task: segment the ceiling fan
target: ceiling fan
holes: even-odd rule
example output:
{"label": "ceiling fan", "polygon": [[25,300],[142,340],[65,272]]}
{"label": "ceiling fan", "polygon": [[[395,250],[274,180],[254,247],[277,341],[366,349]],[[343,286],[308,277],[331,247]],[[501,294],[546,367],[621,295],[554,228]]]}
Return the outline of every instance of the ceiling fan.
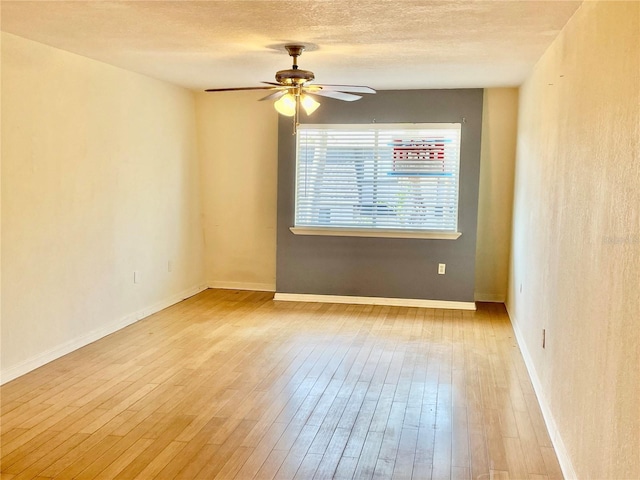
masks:
{"label": "ceiling fan", "polygon": [[278,71],[275,76],[277,83],[271,82],[260,82],[268,86],[209,89],[205,92],[235,91],[246,90],[273,90],[274,92],[260,99],[260,101],[269,100],[275,100],[274,107],[280,114],[293,117],[294,123],[293,134],[296,135],[300,106],[304,109],[307,115],[312,114],[321,104],[312,96],[319,96],[332,98],[345,101],[354,101],[362,98],[361,94],[376,94],[375,90],[367,86],[315,84],[311,83],[315,78],[314,72],[299,69],[297,60],[305,49],[305,45],[299,44],[288,44],[284,47],[293,59],[292,69]]}

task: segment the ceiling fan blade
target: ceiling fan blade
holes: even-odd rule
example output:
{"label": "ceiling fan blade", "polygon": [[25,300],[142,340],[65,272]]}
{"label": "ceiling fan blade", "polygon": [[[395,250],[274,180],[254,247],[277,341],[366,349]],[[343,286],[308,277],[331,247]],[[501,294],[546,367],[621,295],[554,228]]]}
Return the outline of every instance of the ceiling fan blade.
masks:
{"label": "ceiling fan blade", "polygon": [[258,100],[260,101],[271,100],[275,100],[280,98],[286,94],[288,90],[280,90],[273,93],[272,93]]}
{"label": "ceiling fan blade", "polygon": [[314,95],[328,97],[340,100],[347,101],[354,101],[362,98],[361,96],[337,91],[321,90],[313,90],[309,92]]}
{"label": "ceiling fan blade", "polygon": [[282,87],[283,85],[279,83],[263,81],[261,83],[269,85],[277,86],[278,87]]}
{"label": "ceiling fan blade", "polygon": [[323,90],[339,91],[343,92],[358,93],[362,93],[375,94],[376,90],[366,86],[348,85],[336,85],[318,84],[308,85],[311,86],[315,86],[319,87]]}
{"label": "ceiling fan blade", "polygon": [[271,90],[275,88],[273,87],[236,87],[234,88],[224,88],[210,89],[206,89],[205,92],[211,92],[232,91],[255,90]]}

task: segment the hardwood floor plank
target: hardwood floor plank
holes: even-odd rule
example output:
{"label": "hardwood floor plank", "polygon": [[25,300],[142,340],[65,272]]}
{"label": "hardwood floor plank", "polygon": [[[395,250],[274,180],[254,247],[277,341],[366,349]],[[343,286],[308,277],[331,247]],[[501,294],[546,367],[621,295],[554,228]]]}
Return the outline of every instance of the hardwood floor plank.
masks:
{"label": "hardwood floor plank", "polygon": [[118,455],[113,457],[108,453],[102,456],[106,457],[102,463],[95,463],[75,477],[77,480],[108,479],[114,478],[138,456],[140,450],[144,450],[152,444],[153,440],[144,438],[140,438],[127,449]]}
{"label": "hardwood floor plank", "polygon": [[[255,445],[255,447],[237,474],[237,478],[256,478],[257,473],[261,468],[286,428],[288,424],[280,423],[272,423],[270,426],[258,440],[250,442]],[[256,430],[256,426],[249,434],[248,437],[252,435]],[[246,438],[241,446],[246,446],[247,442]]]}
{"label": "hardwood floor plank", "polygon": [[451,479],[451,431],[436,429],[433,460],[432,477],[435,480],[446,480]]}
{"label": "hardwood floor plank", "polygon": [[[37,449],[35,456],[31,455],[23,457],[23,465],[18,468],[16,465],[13,466],[18,473],[17,478],[26,480],[37,476],[41,473],[55,461],[63,455],[70,449],[83,442],[87,439],[88,434],[75,434],[50,450],[46,449]],[[9,469],[3,464],[2,469],[8,471]]]}
{"label": "hardwood floor plank", "polygon": [[187,445],[186,442],[173,441],[148,464],[139,474],[139,478],[154,478],[168,465],[173,462],[175,458],[181,454]]}
{"label": "hardwood floor plank", "polygon": [[[220,480],[225,480],[235,478],[237,474],[253,451],[253,448],[238,446],[233,452],[230,458],[219,472],[214,478]],[[203,474],[208,475],[207,471],[203,469],[199,474],[199,477],[208,480],[213,477],[207,476],[202,476]]]}
{"label": "hardwood floor plank", "polygon": [[[110,435],[105,437],[92,448],[87,451],[86,454],[81,457],[76,459],[65,468],[54,476],[51,478],[60,479],[69,479],[74,478],[91,465],[95,460],[103,455],[119,442],[120,437]],[[46,471],[42,473],[48,477],[49,475]],[[139,452],[132,452],[137,454]]]}
{"label": "hardwood floor plank", "polygon": [[18,427],[24,429],[32,428],[25,423],[32,420],[49,411],[52,413],[57,410],[51,404],[43,403],[32,403],[28,402],[24,403],[20,402],[15,408],[13,408],[3,415],[0,423],[0,427],[2,430],[2,438],[4,439],[5,435],[13,429]]}
{"label": "hardwood floor plank", "polygon": [[47,431],[61,420],[68,416],[72,415],[79,408],[70,406],[65,406],[49,417],[33,427],[28,429],[21,435],[9,442],[2,444],[2,453],[3,459],[18,449],[23,452],[30,451],[38,446],[42,443],[42,439],[44,435],[52,435],[53,430]]}
{"label": "hardwood floor plank", "polygon": [[524,457],[526,467],[529,474],[545,475],[546,471],[546,466],[540,449],[538,445],[534,428],[530,420],[528,411],[516,411],[515,416],[518,429],[519,437]]}
{"label": "hardwood floor plank", "polygon": [[201,470],[206,467],[220,447],[219,445],[204,444],[200,450],[198,450],[188,463],[182,464],[182,468],[176,473],[173,473],[172,476],[168,476],[166,471],[162,470],[156,478],[177,479],[184,480],[196,478]]}
{"label": "hardwood floor plank", "polygon": [[173,419],[164,419],[155,424],[161,426],[162,430],[161,434],[157,437],[145,434],[145,430],[151,430],[145,426],[132,430],[128,435],[123,438],[121,442],[105,453],[98,461],[104,464],[110,465],[114,456],[123,454],[120,451],[123,445],[130,441],[132,445],[137,444],[144,447],[137,448],[131,447],[124,448],[128,458],[128,450],[131,450],[137,454],[132,456],[130,461],[125,463],[114,478],[134,478],[161,452],[167,447],[192,419],[192,417],[184,416]]}
{"label": "hardwood floor plank", "polygon": [[461,393],[461,385],[457,384],[453,387],[452,431],[452,465],[457,467],[468,468],[470,464],[470,440],[465,392],[463,388]]}
{"label": "hardwood floor plank", "polygon": [[379,458],[378,457],[372,478],[375,480],[384,480],[392,478],[395,462],[394,460]]}
{"label": "hardwood floor plank", "polygon": [[418,438],[418,428],[403,428],[401,432],[397,455],[394,466],[393,474],[393,478],[402,479],[411,479],[413,475],[413,467],[416,455],[416,450]]}
{"label": "hardwood floor plank", "polygon": [[543,416],[535,394],[528,394],[524,395],[532,426],[534,430],[539,447],[552,447],[552,443],[548,431],[544,422]]}
{"label": "hardwood floor plank", "polygon": [[[175,443],[184,443],[183,447],[180,451],[180,455],[175,456],[173,460],[165,465],[157,474],[157,478],[174,478],[191,463],[196,463],[194,459],[204,450],[211,453],[212,449],[206,449],[210,439],[215,433],[224,420],[219,418],[214,417],[192,438],[187,442],[179,442],[177,439],[181,437],[182,433],[177,436],[165,449]],[[183,432],[191,426],[188,425]],[[199,470],[192,473],[197,474]]]}
{"label": "hardwood floor plank", "polygon": [[374,431],[370,431],[365,440],[362,451],[358,461],[354,478],[363,479],[367,479],[372,478],[378,460],[378,456],[382,443],[384,434],[382,432]]}
{"label": "hardwood floor plank", "polygon": [[56,433],[52,431],[47,431],[38,436],[37,440],[32,442],[26,442],[11,452],[3,456],[2,461],[2,472],[16,474],[20,472],[38,458],[40,458],[39,452],[47,446],[49,442],[55,439]]}
{"label": "hardwood floor plank", "polygon": [[547,475],[550,480],[562,480],[563,476],[556,454],[552,447],[541,447],[541,453],[543,457],[545,463]]}
{"label": "hardwood floor plank", "polygon": [[476,479],[481,478],[482,475],[488,475],[489,469],[489,465],[485,435],[482,430],[478,431],[477,430],[470,433],[470,465],[472,478]]}
{"label": "hardwood floor plank", "polygon": [[240,445],[247,434],[256,423],[250,420],[246,420],[241,422],[224,443],[220,445],[214,454],[195,478],[210,479],[218,477],[224,474],[228,475],[232,477],[243,464],[253,449],[246,447],[240,448]]}
{"label": "hardwood floor plank", "polygon": [[361,380],[356,385],[344,408],[336,428],[347,429],[351,429],[355,423],[357,417],[361,409],[362,404],[369,389],[370,385],[368,381]]}
{"label": "hardwood floor plank", "polygon": [[398,447],[402,430],[403,420],[406,407],[406,404],[394,401],[389,415],[387,425],[385,429],[382,442],[378,456],[379,459],[389,462],[392,470],[398,451]]}
{"label": "hardwood floor plank", "polygon": [[358,457],[362,449],[368,431],[377,405],[377,399],[375,400],[365,400],[359,411],[353,426],[351,429],[351,434],[344,451],[343,455],[346,457]]}
{"label": "hardwood floor plank", "polygon": [[358,457],[348,457],[343,455],[339,462],[336,470],[334,474],[333,478],[343,480],[352,479],[354,476],[358,461]]}
{"label": "hardwood floor plank", "polygon": [[349,429],[336,428],[328,444],[321,461],[318,466],[313,478],[320,479],[333,478],[341,458],[350,433]]}
{"label": "hardwood floor plank", "polygon": [[[324,454],[336,429],[343,411],[347,403],[348,399],[344,397],[336,397],[327,412],[315,438],[309,449],[310,453]],[[309,421],[307,425],[316,425],[310,421]]]}
{"label": "hardwood floor plank", "polygon": [[50,465],[42,472],[42,476],[54,477],[75,462],[82,458],[115,430],[120,425],[129,421],[135,417],[134,412],[126,411],[115,417],[115,418],[92,435],[88,435],[85,440],[67,451]]}
{"label": "hardwood floor plank", "polygon": [[521,443],[518,438],[504,438],[505,448],[507,457],[508,469],[511,478],[527,478],[528,474]]}
{"label": "hardwood floor plank", "polygon": [[470,469],[466,467],[458,467],[454,466],[453,468],[452,466],[451,477],[452,479],[461,480],[472,480]]}
{"label": "hardwood floor plank", "polygon": [[418,433],[416,441],[416,451],[414,463],[416,465],[429,465],[429,476],[431,475],[432,467],[434,461],[435,435],[436,431],[432,426],[428,427],[421,427],[418,429]]}
{"label": "hardwood floor plank", "polygon": [[486,441],[488,449],[488,462],[491,468],[497,471],[508,471],[509,466],[508,466],[506,450],[503,438],[500,431],[498,410],[493,409],[487,409],[486,414],[487,421],[486,428]]}
{"label": "hardwood floor plank", "polygon": [[[79,372],[70,370],[56,376],[55,369],[49,365],[45,365],[39,369],[26,375],[27,378],[25,382],[32,387],[25,387],[22,394],[17,397],[21,402],[30,406],[37,405],[43,403],[51,403],[47,401],[58,393],[67,391],[75,385],[82,381],[83,377]],[[3,401],[9,401],[13,396],[9,393],[5,395],[3,385]],[[12,384],[19,385],[20,382],[10,382],[8,386],[10,390]],[[55,375],[48,378],[46,371],[53,370],[48,375]],[[43,378],[39,381],[35,381],[41,374]]]}
{"label": "hardwood floor plank", "polygon": [[432,467],[433,467],[431,463],[422,463],[416,462],[413,467],[412,476],[412,480],[430,480],[432,477]]}
{"label": "hardwood floor plank", "polygon": [[268,479],[356,478],[453,479],[526,478],[534,480],[560,480],[562,475],[506,311],[496,304],[478,304],[477,312],[382,306],[276,302],[269,292],[207,290],[1,386],[1,432],[0,472],[3,479],[51,478]]}
{"label": "hardwood floor plank", "polygon": [[[295,439],[291,446],[285,449],[288,453],[276,475],[275,478],[281,480],[294,478],[308,451],[310,446],[319,430],[320,426],[304,425],[300,431],[299,435]],[[282,443],[279,441],[276,448]]]}
{"label": "hardwood floor plank", "polygon": [[[321,460],[323,456],[318,454],[307,454],[304,459],[297,472],[293,480],[307,480],[312,479],[314,475]],[[236,477],[239,479],[242,477]]]}
{"label": "hardwood floor plank", "polygon": [[511,477],[509,472],[507,471],[499,470],[495,470],[491,469],[489,474],[489,478],[492,480],[518,480]]}
{"label": "hardwood floor plank", "polygon": [[281,466],[288,453],[286,450],[272,450],[265,460],[260,469],[257,473],[254,478],[261,479],[270,480],[274,478]]}
{"label": "hardwood floor plank", "polygon": [[158,384],[147,384],[140,386],[136,385],[130,395],[122,399],[110,407],[101,405],[100,408],[104,413],[84,427],[82,427],[81,431],[87,433],[92,433],[96,431],[107,423],[120,413],[128,409],[139,400],[158,387]]}
{"label": "hardwood floor plank", "polygon": [[382,390],[375,410],[369,426],[369,431],[378,432],[384,432],[393,403],[393,398],[395,393],[396,385],[394,384],[389,384],[385,383]]}
{"label": "hardwood floor plank", "polygon": [[[148,429],[151,428],[154,422],[160,423],[160,418],[156,416],[152,417],[150,416],[134,428],[119,441],[102,454],[93,459],[90,465],[78,475],[87,478],[91,478],[98,475],[106,469],[117,459],[123,455],[127,458],[135,458],[140,452],[139,448],[144,444],[145,448],[153,442],[153,439],[147,438],[143,438]],[[117,473],[129,463],[127,462],[114,472]],[[129,453],[136,453],[133,457]]]}

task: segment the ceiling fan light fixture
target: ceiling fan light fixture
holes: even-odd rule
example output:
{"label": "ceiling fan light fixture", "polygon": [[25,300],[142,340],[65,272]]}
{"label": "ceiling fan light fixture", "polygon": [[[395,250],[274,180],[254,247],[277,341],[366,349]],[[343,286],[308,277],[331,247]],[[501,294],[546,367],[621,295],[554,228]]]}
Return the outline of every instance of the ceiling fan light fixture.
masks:
{"label": "ceiling fan light fixture", "polygon": [[294,95],[290,93],[287,93],[274,103],[275,109],[281,114],[285,116],[293,117],[296,112],[296,99]]}
{"label": "ceiling fan light fixture", "polygon": [[320,105],[320,103],[318,102],[310,96],[305,94],[304,94],[302,95],[301,96],[301,104],[305,111],[307,115],[311,115]]}

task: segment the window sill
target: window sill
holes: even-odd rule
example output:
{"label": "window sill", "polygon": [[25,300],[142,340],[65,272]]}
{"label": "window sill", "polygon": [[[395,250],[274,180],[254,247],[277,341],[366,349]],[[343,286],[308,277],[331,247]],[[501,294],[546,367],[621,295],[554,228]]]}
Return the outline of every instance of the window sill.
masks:
{"label": "window sill", "polygon": [[371,237],[372,238],[404,238],[427,239],[455,240],[463,234],[459,232],[429,232],[417,230],[382,230],[346,228],[299,227],[290,227],[290,231],[296,235],[329,236]]}

